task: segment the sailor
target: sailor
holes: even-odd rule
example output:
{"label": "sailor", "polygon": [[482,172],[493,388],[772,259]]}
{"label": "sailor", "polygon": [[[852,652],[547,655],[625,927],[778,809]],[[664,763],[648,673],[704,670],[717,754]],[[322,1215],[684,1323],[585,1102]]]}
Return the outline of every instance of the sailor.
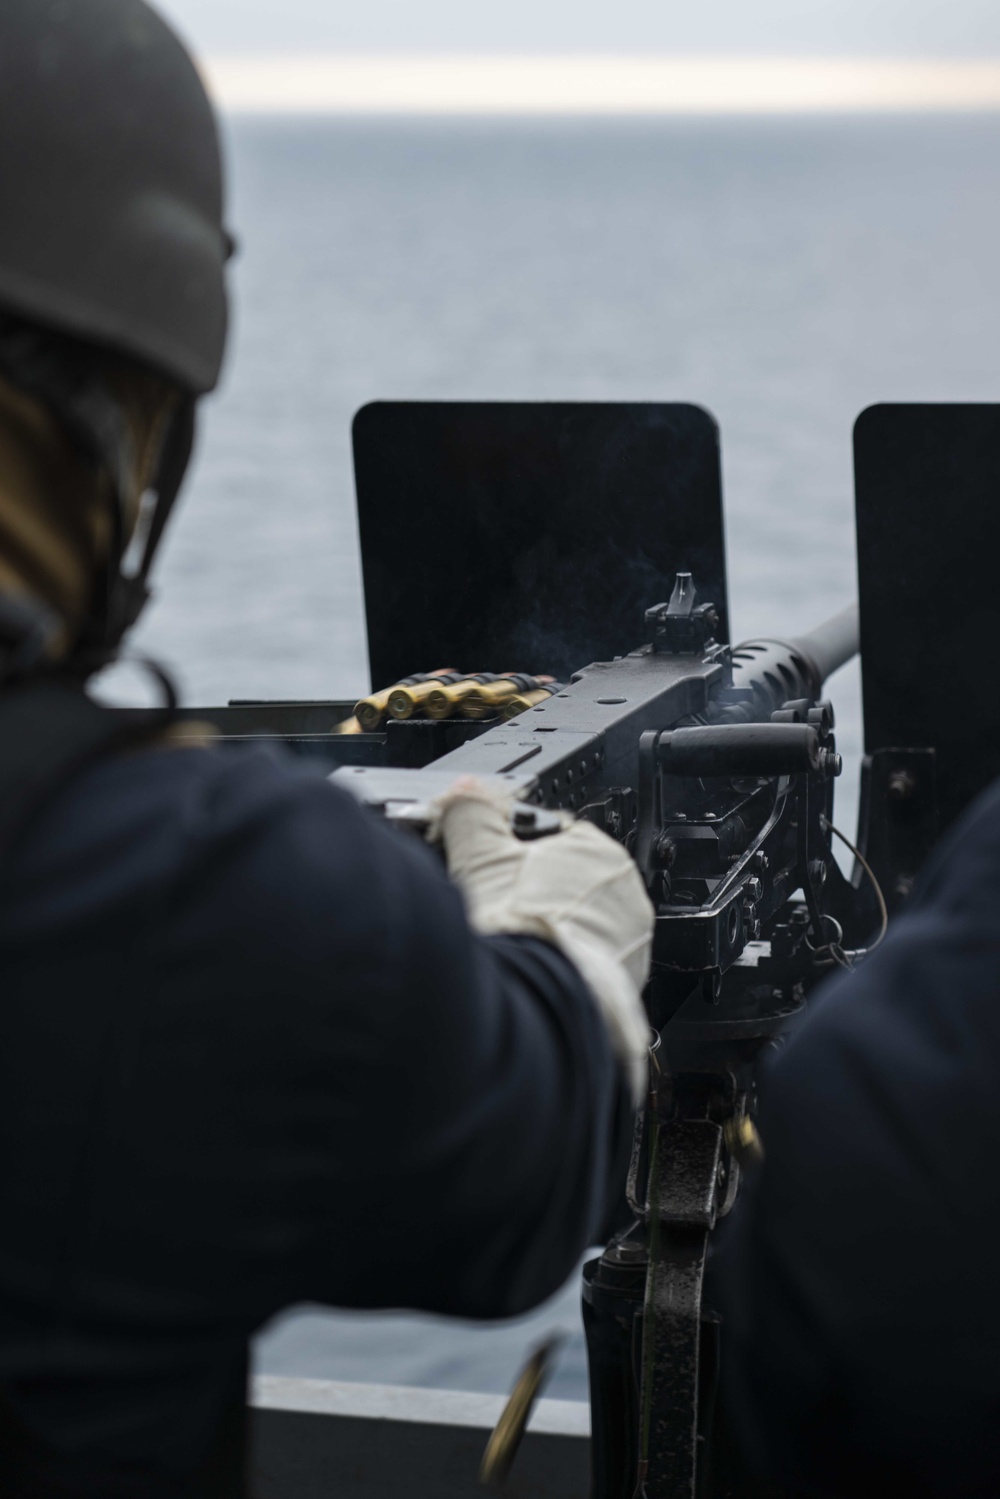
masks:
{"label": "sailor", "polygon": [[20,1496],[235,1496],[245,1492],[247,1341],[271,1316],[294,1303],[413,1308],[485,1319],[522,1312],[555,1291],[602,1229],[627,1145],[647,1037],[638,995],[646,974],[653,915],[633,864],[619,847],[585,824],[532,844],[515,841],[505,809],[476,785],[456,788],[437,810],[450,879],[439,853],[383,825],[306,767],[259,752],[234,752],[177,738],[167,711],[127,724],[82,691],[90,673],[113,656],[146,597],[146,574],[190,454],[196,403],[218,380],[226,327],[221,169],[215,122],[196,70],[175,36],[144,0],[4,0],[0,15],[0,967],[0,1492]]}
{"label": "sailor", "polygon": [[854,1499],[980,1499],[1000,1493],[1000,1320],[997,1261],[1000,1239],[998,1063],[1000,1059],[1000,784],[968,811],[936,852],[878,951],[816,995],[807,1017],[764,1075],[759,1122],[766,1157],[733,1215],[716,1273],[727,1329],[725,1362],[728,1409],[751,1467],[783,1493]]}

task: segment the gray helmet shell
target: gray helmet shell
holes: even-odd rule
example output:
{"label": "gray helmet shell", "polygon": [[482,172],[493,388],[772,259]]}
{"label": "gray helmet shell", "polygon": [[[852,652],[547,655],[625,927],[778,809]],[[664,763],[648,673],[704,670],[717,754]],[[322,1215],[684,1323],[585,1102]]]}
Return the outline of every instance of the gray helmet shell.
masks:
{"label": "gray helmet shell", "polygon": [[143,0],[2,0],[0,7],[0,306],[28,320],[134,356],[197,396],[218,383],[228,320],[223,272],[230,245],[223,226],[222,170],[216,120],[197,70],[177,36]]}

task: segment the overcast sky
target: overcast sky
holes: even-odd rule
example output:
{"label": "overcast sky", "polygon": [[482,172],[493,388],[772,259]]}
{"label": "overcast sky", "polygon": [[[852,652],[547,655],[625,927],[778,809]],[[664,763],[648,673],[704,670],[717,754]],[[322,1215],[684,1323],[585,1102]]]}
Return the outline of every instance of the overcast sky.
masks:
{"label": "overcast sky", "polygon": [[318,47],[330,51],[553,51],[580,52],[693,51],[719,53],[825,53],[912,56],[979,56],[1000,54],[1000,0],[682,0],[500,0],[156,0],[199,49],[213,53],[299,51]]}

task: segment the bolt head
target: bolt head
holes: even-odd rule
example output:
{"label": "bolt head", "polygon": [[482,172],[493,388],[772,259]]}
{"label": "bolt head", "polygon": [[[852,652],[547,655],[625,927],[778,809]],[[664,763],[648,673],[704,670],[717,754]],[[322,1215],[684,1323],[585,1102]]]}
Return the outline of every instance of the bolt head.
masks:
{"label": "bolt head", "polygon": [[904,767],[900,767],[890,771],[887,780],[887,790],[890,797],[894,800],[904,800],[910,798],[918,788],[916,778],[910,770]]}
{"label": "bolt head", "polygon": [[663,866],[670,867],[675,861],[677,849],[675,841],[666,833],[661,833],[656,840],[654,847],[655,855]]}

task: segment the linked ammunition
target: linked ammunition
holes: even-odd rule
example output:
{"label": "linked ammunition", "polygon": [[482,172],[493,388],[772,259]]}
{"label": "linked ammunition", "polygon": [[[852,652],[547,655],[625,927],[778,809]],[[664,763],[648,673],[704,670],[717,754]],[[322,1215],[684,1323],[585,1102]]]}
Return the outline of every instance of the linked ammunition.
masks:
{"label": "linked ammunition", "polygon": [[459,709],[462,716],[473,719],[483,719],[501,710],[516,697],[535,690],[544,685],[536,677],[520,674],[511,674],[473,688],[462,698]]}
{"label": "linked ammunition", "polygon": [[465,680],[463,673],[453,672],[432,679],[408,685],[400,685],[392,689],[388,702],[388,712],[392,717],[402,720],[408,719],[419,709],[425,709],[430,696],[442,690],[442,684],[446,686],[459,683]]}
{"label": "linked ammunition", "polygon": [[378,728],[388,710],[390,696],[396,689],[432,680],[444,675],[452,675],[454,670],[449,668],[429,673],[414,674],[387,688],[372,694],[356,703],[355,714],[364,732],[373,732]]}
{"label": "linked ammunition", "polygon": [[360,734],[364,732],[357,716],[351,716],[339,722],[333,726],[331,733],[338,735],[349,735]]}
{"label": "linked ammunition", "polygon": [[450,717],[458,710],[465,699],[477,686],[497,680],[496,673],[480,673],[462,677],[459,681],[444,687],[432,687],[424,701],[423,707],[428,716],[434,719],[442,719]]}
{"label": "linked ammunition", "polygon": [[504,720],[508,720],[540,704],[553,695],[564,690],[563,683],[552,683],[551,684],[518,694],[513,697],[502,707],[500,716]]}

